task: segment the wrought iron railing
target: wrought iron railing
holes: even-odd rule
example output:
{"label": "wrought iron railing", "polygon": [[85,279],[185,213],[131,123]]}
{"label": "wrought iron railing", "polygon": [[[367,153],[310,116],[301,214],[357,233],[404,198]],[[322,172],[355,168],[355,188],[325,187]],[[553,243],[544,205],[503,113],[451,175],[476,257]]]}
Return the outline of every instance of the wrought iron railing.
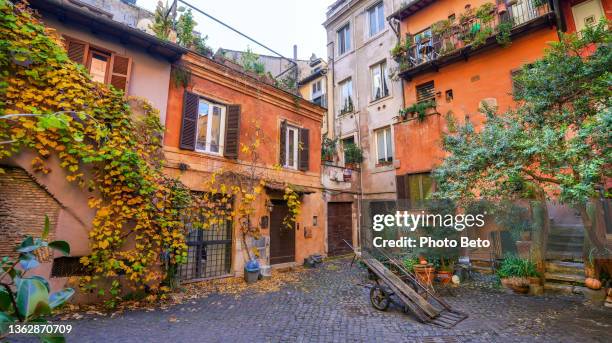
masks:
{"label": "wrought iron railing", "polygon": [[509,35],[512,30],[549,14],[551,10],[546,0],[519,0],[514,3],[497,5],[492,9],[491,17],[486,21],[475,16],[462,18],[448,27],[443,33],[434,33],[427,35],[422,34],[412,38],[413,44],[399,50],[395,57],[400,64],[400,71],[408,70],[451,54],[456,53],[469,46],[473,49],[485,44],[495,36],[499,37],[497,41],[503,44],[505,39],[509,39]]}

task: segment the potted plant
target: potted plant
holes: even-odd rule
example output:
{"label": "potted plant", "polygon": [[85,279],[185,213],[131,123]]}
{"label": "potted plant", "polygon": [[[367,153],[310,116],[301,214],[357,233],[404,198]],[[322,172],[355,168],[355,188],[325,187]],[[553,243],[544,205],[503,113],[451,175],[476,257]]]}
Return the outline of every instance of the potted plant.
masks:
{"label": "potted plant", "polygon": [[399,113],[401,118],[406,119],[416,118],[420,121],[424,121],[426,116],[432,113],[428,110],[435,109],[436,105],[435,100],[429,100],[431,101],[419,102],[415,103],[403,109],[400,109]]}
{"label": "potted plant", "polygon": [[439,282],[443,284],[447,284],[447,283],[451,282],[453,274],[454,268],[454,262],[452,261],[446,261],[443,256],[440,259],[440,264],[441,264],[437,272],[436,276]]}
{"label": "potted plant", "polygon": [[419,264],[413,265],[413,269],[416,277],[419,282],[425,286],[431,286],[435,273],[435,269],[433,264],[427,262],[423,257],[419,257]]}
{"label": "potted plant", "polygon": [[322,160],[327,161],[333,161],[333,160],[335,153],[338,140],[337,138],[333,139],[327,138],[329,137],[325,137],[323,138],[321,155]]}
{"label": "potted plant", "polygon": [[515,293],[520,294],[527,294],[529,291],[530,284],[528,280],[526,278],[520,277],[510,277],[502,279],[502,284],[507,287],[513,290]]}
{"label": "potted plant", "polygon": [[407,51],[407,46],[400,41],[398,41],[396,45],[391,49],[390,53],[393,58],[398,63]]}
{"label": "potted plant", "polygon": [[363,154],[361,149],[355,144],[349,144],[344,147],[345,159],[345,164],[347,168],[356,169],[359,164],[363,161]]}
{"label": "potted plant", "polygon": [[[497,272],[497,274],[503,285],[511,289],[516,293],[525,294],[529,292],[530,282],[530,278],[535,278],[540,277],[536,266],[532,261],[514,256],[509,256],[503,260],[500,267]],[[538,287],[539,285],[539,279],[538,282]]]}

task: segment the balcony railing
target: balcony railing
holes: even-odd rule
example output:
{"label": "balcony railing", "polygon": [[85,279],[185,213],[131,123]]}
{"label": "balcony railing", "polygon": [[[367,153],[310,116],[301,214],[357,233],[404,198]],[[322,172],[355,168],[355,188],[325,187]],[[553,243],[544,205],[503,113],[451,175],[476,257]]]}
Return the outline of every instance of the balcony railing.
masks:
{"label": "balcony railing", "polygon": [[446,22],[444,27],[435,28],[435,23],[430,31],[417,35],[409,40],[413,44],[400,44],[391,52],[400,65],[400,73],[404,73],[425,64],[453,55],[458,55],[467,49],[473,50],[496,41],[502,45],[510,43],[510,37],[519,27],[523,27],[544,17],[552,15],[547,0],[519,0],[515,3],[510,5],[501,4],[493,6],[490,13],[483,19],[483,15],[463,15],[454,22]]}

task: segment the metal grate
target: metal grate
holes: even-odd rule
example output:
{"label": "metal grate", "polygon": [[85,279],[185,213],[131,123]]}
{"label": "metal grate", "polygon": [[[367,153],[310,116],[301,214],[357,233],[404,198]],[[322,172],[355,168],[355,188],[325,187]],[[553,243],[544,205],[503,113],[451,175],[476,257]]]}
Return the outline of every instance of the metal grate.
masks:
{"label": "metal grate", "polygon": [[232,238],[232,221],[224,220],[217,224],[213,225],[208,229],[190,228],[187,239],[188,251],[188,259],[186,264],[181,265],[179,272],[180,279],[184,281],[218,277],[224,276],[230,274],[231,270]]}
{"label": "metal grate", "polygon": [[81,276],[90,275],[90,272],[80,262],[80,257],[61,257],[53,259],[53,262],[51,274],[52,277],[60,277]]}

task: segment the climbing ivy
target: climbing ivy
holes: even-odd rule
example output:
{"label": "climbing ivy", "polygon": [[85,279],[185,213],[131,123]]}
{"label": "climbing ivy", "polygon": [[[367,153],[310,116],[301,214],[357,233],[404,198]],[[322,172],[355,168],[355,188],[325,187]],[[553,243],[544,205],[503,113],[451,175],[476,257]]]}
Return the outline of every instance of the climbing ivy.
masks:
{"label": "climbing ivy", "polygon": [[[183,263],[187,255],[181,212],[194,201],[181,183],[162,175],[162,128],[157,110],[141,99],[130,99],[131,107],[125,99],[123,92],[110,86],[92,81],[84,67],[71,61],[67,56],[60,38],[52,30],[45,27],[26,5],[0,0],[0,100],[0,143],[0,158],[9,157],[21,151],[28,150],[37,153],[32,163],[35,170],[44,173],[55,172],[48,161],[52,155],[58,156],[61,168],[67,173],[66,179],[90,193],[89,206],[96,211],[89,234],[91,254],[80,261],[91,270],[92,275],[82,279],[89,290],[96,290],[101,295],[108,295],[108,290],[98,286],[99,280],[123,275],[133,288],[159,291],[164,272],[157,267],[161,255],[172,264]],[[113,282],[112,290],[115,296],[119,282]],[[134,114],[131,109],[140,107],[140,114]]]}
{"label": "climbing ivy", "polygon": [[299,195],[291,185],[287,185],[289,186],[285,187],[283,198],[287,201],[288,210],[288,214],[283,218],[283,225],[288,229],[294,229],[295,223],[296,223],[300,213],[301,204]]}

